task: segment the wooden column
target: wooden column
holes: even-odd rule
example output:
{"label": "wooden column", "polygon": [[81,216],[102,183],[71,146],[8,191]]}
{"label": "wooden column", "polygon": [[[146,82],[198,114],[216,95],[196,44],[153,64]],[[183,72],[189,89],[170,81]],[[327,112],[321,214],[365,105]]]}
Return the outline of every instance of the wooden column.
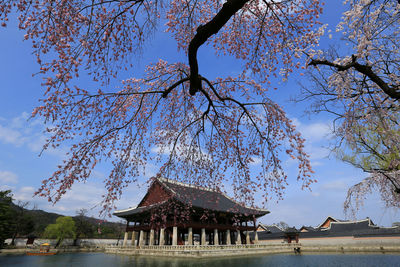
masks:
{"label": "wooden column", "polygon": [[150,232],[149,244],[150,246],[154,245],[154,229],[151,229]]}
{"label": "wooden column", "polygon": [[178,230],[176,226],[175,227],[174,225],[173,230],[172,245],[177,245],[177,238]]}
{"label": "wooden column", "polygon": [[249,232],[247,229],[246,234],[246,244],[251,244],[250,239]]}
{"label": "wooden column", "polygon": [[205,228],[202,228],[201,231],[201,245],[206,245],[206,235]]}
{"label": "wooden column", "polygon": [[193,245],[193,232],[192,227],[189,227],[188,230],[188,245]]}
{"label": "wooden column", "polygon": [[219,245],[218,230],[216,229],[214,229],[214,245]]}
{"label": "wooden column", "polygon": [[226,232],[226,236],[225,241],[226,239],[226,245],[231,245],[231,240],[230,231],[229,228]]}

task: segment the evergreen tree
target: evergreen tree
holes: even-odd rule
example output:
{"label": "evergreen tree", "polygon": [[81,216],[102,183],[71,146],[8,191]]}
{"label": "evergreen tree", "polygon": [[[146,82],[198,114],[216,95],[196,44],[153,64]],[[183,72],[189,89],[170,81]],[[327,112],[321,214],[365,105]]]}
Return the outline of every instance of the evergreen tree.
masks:
{"label": "evergreen tree", "polygon": [[12,197],[11,190],[7,190],[3,191],[0,191],[0,248],[4,246],[4,241],[12,236],[14,228],[15,228],[15,222],[14,218],[15,212],[12,208],[11,206],[12,202]]}

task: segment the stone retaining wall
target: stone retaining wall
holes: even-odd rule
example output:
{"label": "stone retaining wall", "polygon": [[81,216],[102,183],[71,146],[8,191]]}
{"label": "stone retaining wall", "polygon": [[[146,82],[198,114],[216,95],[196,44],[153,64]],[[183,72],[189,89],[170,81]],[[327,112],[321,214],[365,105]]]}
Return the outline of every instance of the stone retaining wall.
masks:
{"label": "stone retaining wall", "polygon": [[131,247],[122,247],[112,246],[104,248],[106,253],[111,253],[129,255],[153,255],[162,256],[185,257],[193,257],[197,258],[203,257],[240,256],[260,254],[294,253],[294,248],[299,246],[301,244],[279,244],[277,245],[238,245],[196,246],[153,246]]}
{"label": "stone retaining wall", "polygon": [[[118,240],[112,239],[82,239],[79,243],[82,247],[69,247],[73,240],[66,240],[63,244],[63,246],[55,251],[60,252],[102,252],[129,255],[151,255],[181,257],[204,257],[241,256],[259,254],[295,253],[295,248],[299,247],[301,253],[400,253],[400,237],[371,238],[336,237],[334,238],[302,238],[300,243],[285,243],[281,240],[275,240],[269,241],[265,240],[261,240],[259,244],[253,245],[212,245],[200,246],[196,245],[192,246],[153,246],[131,247],[133,246],[122,247],[122,240],[119,241],[119,246],[116,246]],[[12,253],[23,254],[33,249],[25,247],[26,239],[16,239],[16,245],[25,248],[9,249],[4,249],[0,251],[1,254]],[[37,245],[47,242],[54,246],[57,240],[37,239],[34,244]]]}
{"label": "stone retaining wall", "polygon": [[300,248],[300,253],[400,253],[400,237],[368,238],[339,237],[333,238],[311,238],[307,239],[303,238],[300,243],[286,243],[281,240],[262,240],[256,245],[231,245],[209,246],[151,246],[133,247],[129,246],[125,247],[109,246],[105,248],[105,253],[112,253],[130,255],[153,255],[168,256],[191,257],[209,257],[232,256],[240,256],[256,254],[296,253],[295,248]]}
{"label": "stone retaining wall", "polygon": [[[51,247],[50,252],[65,253],[69,253],[88,252],[103,252],[105,251],[104,247],[98,247],[100,248],[94,247],[89,248],[77,247],[66,247],[64,248],[60,248],[56,249],[52,248]],[[31,248],[17,248],[13,249],[0,249],[0,254],[6,255],[11,254],[26,254],[26,252],[39,252],[39,249]]]}
{"label": "stone retaining wall", "polygon": [[[103,247],[112,245],[116,245],[117,243],[122,244],[123,240],[119,240],[115,239],[78,239],[77,245],[81,247]],[[39,246],[44,243],[48,243],[52,246],[56,246],[57,240],[55,239],[35,239],[33,245],[34,247]],[[15,240],[15,246],[21,248],[26,246],[27,239],[25,238],[18,238],[16,239]],[[62,242],[61,246],[72,246],[73,244],[73,239],[66,239]],[[9,244],[11,243],[11,239],[7,239],[4,243]]]}
{"label": "stone retaining wall", "polygon": [[400,246],[400,236],[386,237],[354,237],[350,236],[348,237],[341,237],[319,238],[303,238],[299,239],[302,244],[309,246],[378,246],[376,247],[385,246]]}

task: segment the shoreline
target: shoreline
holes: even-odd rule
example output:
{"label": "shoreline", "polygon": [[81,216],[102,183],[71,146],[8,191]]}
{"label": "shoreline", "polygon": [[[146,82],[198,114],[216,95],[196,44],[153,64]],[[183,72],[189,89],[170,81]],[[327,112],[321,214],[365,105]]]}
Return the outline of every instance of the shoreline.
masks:
{"label": "shoreline", "polygon": [[[51,249],[50,250],[49,252],[57,252],[57,254],[62,253],[78,253],[99,252],[105,252],[105,248],[95,247],[89,248],[91,247],[67,247],[63,248]],[[38,251],[38,249],[26,248],[10,248],[8,249],[0,249],[0,255],[24,255],[28,252],[34,251]]]}
{"label": "shoreline", "polygon": [[400,253],[400,246],[328,246],[314,246],[298,244],[259,245],[250,245],[236,246],[238,245],[220,246],[215,247],[213,246],[186,246],[167,248],[158,248],[155,246],[149,246],[141,248],[128,247],[124,248],[118,247],[105,247],[105,253],[124,255],[159,256],[171,257],[194,258],[204,258],[241,256],[244,256],[278,254],[321,254],[325,253],[342,254],[360,254],[364,253],[371,254],[383,254],[387,253],[398,254]]}
{"label": "shoreline", "polygon": [[[151,246],[133,247],[128,244],[124,247],[102,243],[91,243],[90,245],[78,246],[72,246],[68,244],[59,248],[50,250],[51,252],[64,253],[76,253],[99,252],[109,254],[139,256],[156,256],[165,257],[196,258],[239,257],[257,255],[280,254],[322,254],[326,253],[341,254],[400,254],[400,238],[390,239],[385,238],[375,239],[333,238],[321,238],[319,239],[304,239],[297,243],[284,243],[281,241],[262,241],[257,244],[247,245],[206,245],[202,246],[198,245],[188,246],[181,245],[173,246],[169,245],[165,246],[161,246],[155,245]],[[0,255],[19,255],[38,250],[38,247],[24,247],[20,246],[15,248],[10,248],[0,249]]]}
{"label": "shoreline", "polygon": [[[131,248],[123,248],[119,247],[119,251],[117,252],[106,247],[80,248],[69,247],[49,250],[52,252],[57,252],[57,254],[76,253],[97,253],[112,254],[124,256],[145,256],[171,258],[175,257],[180,258],[197,258],[202,259],[233,257],[245,257],[269,255],[283,254],[304,255],[342,254],[384,254],[393,255],[400,254],[400,247],[395,246],[377,247],[350,247],[322,246],[318,247],[306,246],[301,246],[300,253],[295,253],[292,247],[286,249],[269,247],[269,249],[263,248],[255,249],[257,248],[233,249],[226,248],[222,249],[202,250],[188,250],[183,248],[181,249],[167,250],[163,253],[149,249]],[[0,256],[13,255],[27,255],[25,253],[33,250],[29,248],[15,248],[11,249],[0,249]]]}

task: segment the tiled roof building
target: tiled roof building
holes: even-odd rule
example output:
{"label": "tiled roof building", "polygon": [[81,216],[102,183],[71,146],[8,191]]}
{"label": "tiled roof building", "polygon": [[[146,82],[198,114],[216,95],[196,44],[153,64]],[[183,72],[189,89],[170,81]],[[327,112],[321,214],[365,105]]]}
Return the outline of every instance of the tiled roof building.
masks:
{"label": "tiled roof building", "polygon": [[126,244],[128,233],[132,231],[132,240],[136,240],[136,234],[140,235],[134,245],[156,244],[161,245],[169,244],[174,245],[193,244],[195,235],[199,237],[200,244],[205,244],[208,238],[208,244],[250,243],[250,237],[248,233],[256,230],[256,219],[270,212],[266,210],[247,207],[233,200],[217,189],[212,189],[196,186],[158,177],[154,179],[146,194],[137,207],[123,210],[115,211],[114,215],[127,220],[127,224],[124,244]]}

